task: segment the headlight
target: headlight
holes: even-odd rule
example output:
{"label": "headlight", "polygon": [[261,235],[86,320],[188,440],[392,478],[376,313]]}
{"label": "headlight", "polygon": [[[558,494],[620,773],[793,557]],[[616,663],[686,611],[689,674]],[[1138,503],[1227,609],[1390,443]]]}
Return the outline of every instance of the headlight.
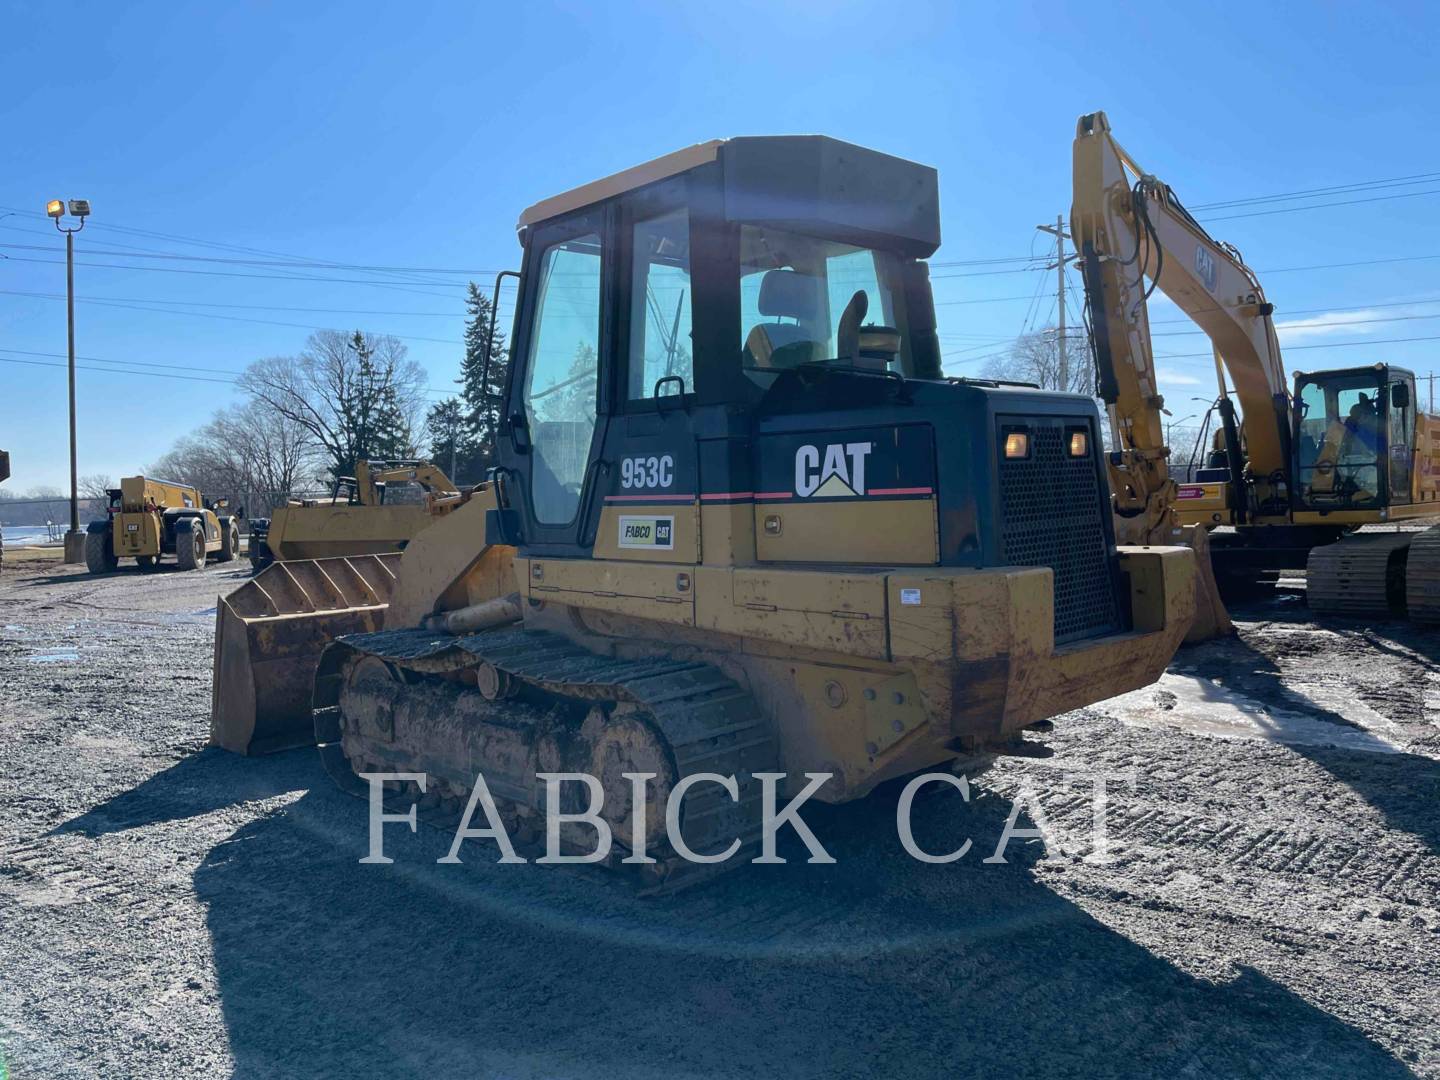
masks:
{"label": "headlight", "polygon": [[1018,431],[1011,431],[1005,435],[1004,454],[1007,459],[1022,459],[1028,457],[1029,451],[1029,433]]}
{"label": "headlight", "polygon": [[1088,456],[1088,436],[1086,432],[1077,430],[1070,433],[1068,446],[1070,457],[1083,457]]}

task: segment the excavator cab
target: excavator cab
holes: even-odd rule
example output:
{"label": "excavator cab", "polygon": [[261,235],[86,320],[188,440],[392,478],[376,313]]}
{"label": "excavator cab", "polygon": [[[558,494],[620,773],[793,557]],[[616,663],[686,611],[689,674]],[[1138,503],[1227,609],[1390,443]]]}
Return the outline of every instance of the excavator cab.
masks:
{"label": "excavator cab", "polygon": [[1312,373],[1296,373],[1294,399],[1294,451],[1296,458],[1297,504],[1307,510],[1361,510],[1409,504],[1413,499],[1416,410],[1413,373],[1386,365]]}

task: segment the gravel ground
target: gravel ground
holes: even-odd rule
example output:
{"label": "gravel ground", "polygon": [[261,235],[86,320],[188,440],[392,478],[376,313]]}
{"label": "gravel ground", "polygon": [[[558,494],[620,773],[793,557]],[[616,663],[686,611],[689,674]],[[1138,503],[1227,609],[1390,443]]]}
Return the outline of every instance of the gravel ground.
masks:
{"label": "gravel ground", "polygon": [[[240,568],[91,577],[53,564],[7,562],[0,587],[0,1031],[11,1078],[217,1077],[1208,1076],[1440,1076],[1440,637],[1397,625],[1315,627],[1294,595],[1237,610],[1239,637],[1182,652],[1163,686],[1060,718],[1035,757],[1007,758],[977,781],[972,802],[933,787],[914,804],[916,840],[933,852],[975,843],[960,862],[926,866],[907,857],[895,836],[895,789],[853,806],[808,808],[805,816],[838,863],[776,867],[750,867],[697,890],[649,901],[595,872],[493,865],[493,848],[475,842],[464,867],[434,865],[450,838],[433,830],[387,832],[388,867],[357,864],[367,842],[363,805],[333,789],[312,750],[249,761],[206,748],[214,598],[244,580]],[[1013,840],[1005,864],[987,864],[1017,794],[1057,841]],[[1108,792],[1108,862],[1092,839],[1092,776],[1113,773]],[[1209,723],[1227,709],[1242,722]]]}

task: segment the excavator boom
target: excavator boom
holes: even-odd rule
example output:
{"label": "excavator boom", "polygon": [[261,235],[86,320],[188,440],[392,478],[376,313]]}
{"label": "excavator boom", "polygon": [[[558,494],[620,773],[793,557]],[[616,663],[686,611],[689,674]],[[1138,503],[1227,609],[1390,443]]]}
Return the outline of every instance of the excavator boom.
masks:
{"label": "excavator boom", "polygon": [[[1186,640],[1199,641],[1234,631],[1210,566],[1208,536],[1198,527],[1181,528],[1176,518],[1177,486],[1170,472],[1164,420],[1166,413],[1154,363],[1146,300],[1159,287],[1232,354],[1245,357],[1242,400],[1253,399],[1274,410],[1277,388],[1283,403],[1284,379],[1263,293],[1237,253],[1209,237],[1165,186],[1143,172],[1113,137],[1104,112],[1080,117],[1073,152],[1072,238],[1080,254],[1100,395],[1108,409],[1114,446],[1107,459],[1116,514],[1116,539],[1135,544],[1180,543],[1197,552],[1197,618]],[[1273,429],[1278,452],[1281,424]]]}

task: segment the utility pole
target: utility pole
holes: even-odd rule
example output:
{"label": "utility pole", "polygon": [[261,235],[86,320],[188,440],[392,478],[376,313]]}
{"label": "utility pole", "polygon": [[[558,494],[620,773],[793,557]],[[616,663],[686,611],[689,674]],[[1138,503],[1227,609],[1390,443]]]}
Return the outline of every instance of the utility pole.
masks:
{"label": "utility pole", "polygon": [[66,210],[66,203],[56,199],[48,201],[46,213],[66,237],[68,375],[69,439],[70,461],[70,527],[65,539],[65,562],[70,563],[83,561],[83,535],[79,530],[75,342],[73,234],[82,230],[91,211],[89,200],[73,199],[68,202],[69,214],[79,220],[79,226],[65,228],[60,221]]}
{"label": "utility pole", "polygon": [[1065,270],[1067,262],[1079,256],[1066,257],[1065,241],[1070,238],[1066,232],[1063,215],[1057,215],[1055,225],[1040,225],[1036,227],[1039,231],[1053,234],[1056,238],[1057,306],[1058,387],[1063,393],[1069,389],[1069,370],[1067,344]]}

